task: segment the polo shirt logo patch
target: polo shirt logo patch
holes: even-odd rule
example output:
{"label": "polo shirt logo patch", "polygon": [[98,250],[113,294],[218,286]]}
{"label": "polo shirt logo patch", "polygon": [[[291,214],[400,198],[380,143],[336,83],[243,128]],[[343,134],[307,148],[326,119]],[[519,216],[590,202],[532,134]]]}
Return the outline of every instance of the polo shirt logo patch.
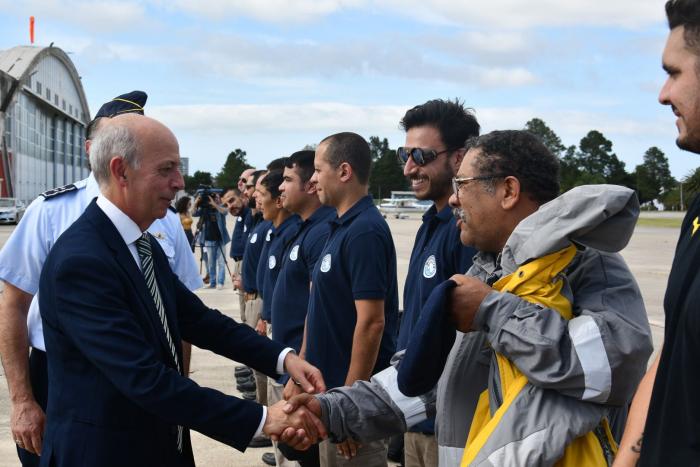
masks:
{"label": "polo shirt logo patch", "polygon": [[251,236],[250,243],[252,244],[256,243],[257,239],[257,233],[255,233]]}
{"label": "polo shirt logo patch", "polygon": [[292,248],[289,256],[290,260],[295,261],[298,259],[298,255],[299,245],[297,244]]}
{"label": "polo shirt logo patch", "polygon": [[267,242],[269,242],[271,238],[271,234],[272,230],[270,228],[267,232],[266,239]]}
{"label": "polo shirt logo patch", "polygon": [[437,271],[436,260],[434,255],[430,255],[427,259],[424,265],[423,276],[428,279],[434,277]]}
{"label": "polo shirt logo patch", "polygon": [[268,260],[268,265],[269,269],[274,269],[274,268],[276,264],[276,260],[275,256],[270,256]]}
{"label": "polo shirt logo patch", "polygon": [[324,272],[328,272],[331,268],[331,254],[329,253],[324,256],[321,263],[320,267],[320,271],[326,273]]}
{"label": "polo shirt logo patch", "polygon": [[699,227],[700,229],[700,216],[698,217],[696,217],[693,221],[693,227],[691,235],[691,237],[695,235],[695,234]]}

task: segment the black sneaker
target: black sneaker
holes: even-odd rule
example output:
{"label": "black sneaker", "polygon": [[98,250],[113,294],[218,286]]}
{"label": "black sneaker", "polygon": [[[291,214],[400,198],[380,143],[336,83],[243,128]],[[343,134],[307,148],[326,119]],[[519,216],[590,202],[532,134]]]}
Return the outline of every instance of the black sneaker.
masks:
{"label": "black sneaker", "polygon": [[274,453],[267,452],[269,453],[264,453],[262,456],[262,461],[267,465],[271,466],[275,466],[276,464],[276,459]]}
{"label": "black sneaker", "polygon": [[236,384],[239,385],[248,384],[248,383],[252,384],[256,384],[256,382],[255,377],[251,375],[250,377],[244,377],[236,378]]}
{"label": "black sneaker", "polygon": [[256,390],[256,384],[253,382],[243,382],[245,383],[237,384],[236,386],[237,390],[241,392],[251,392]]}
{"label": "black sneaker", "polygon": [[257,394],[256,392],[243,392],[242,394],[242,398],[245,400],[256,400]]}
{"label": "black sneaker", "polygon": [[242,377],[252,375],[253,373],[251,369],[247,367],[243,366],[239,367],[236,367],[235,371],[234,373],[236,377]]}
{"label": "black sneaker", "polygon": [[249,448],[253,448],[270,447],[272,446],[272,441],[268,438],[264,436],[261,436],[263,435],[252,438],[248,445]]}

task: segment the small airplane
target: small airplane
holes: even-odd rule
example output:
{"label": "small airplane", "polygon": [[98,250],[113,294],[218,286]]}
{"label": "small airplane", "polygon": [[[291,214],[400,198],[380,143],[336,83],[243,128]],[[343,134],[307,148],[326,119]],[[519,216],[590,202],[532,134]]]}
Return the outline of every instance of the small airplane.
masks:
{"label": "small airplane", "polygon": [[416,212],[425,212],[434,204],[430,201],[416,199],[412,191],[391,191],[391,198],[383,198],[378,207],[384,218],[392,214],[396,219],[407,218],[409,213]]}

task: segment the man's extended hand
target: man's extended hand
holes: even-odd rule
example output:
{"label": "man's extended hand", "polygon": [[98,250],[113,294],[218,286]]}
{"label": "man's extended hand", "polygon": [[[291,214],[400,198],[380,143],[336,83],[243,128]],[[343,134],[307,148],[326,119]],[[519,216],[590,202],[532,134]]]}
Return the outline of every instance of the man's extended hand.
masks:
{"label": "man's extended hand", "polygon": [[10,426],[13,438],[17,445],[26,450],[37,455],[41,454],[42,439],[45,425],[45,414],[35,400],[32,399],[12,404],[11,415],[11,422]]}
{"label": "man's extended hand", "polygon": [[302,450],[308,449],[311,445],[327,437],[326,429],[318,417],[304,406],[297,407],[295,411],[288,413],[284,410],[287,404],[284,400],[268,407],[266,419],[263,426],[263,432],[274,440],[283,442],[295,449]]}
{"label": "man's extended hand", "polygon": [[320,370],[302,359],[292,352],[290,352],[285,356],[284,365],[285,371],[290,377],[289,383],[294,385],[295,381],[300,387],[304,391],[311,394],[325,392],[326,386]]}
{"label": "man's extended hand", "polygon": [[[321,417],[321,405],[318,399],[312,395],[303,393],[289,399],[283,408],[284,412],[289,414],[299,410],[305,409],[320,419]],[[349,438],[344,441],[336,445],[337,452],[346,459],[349,460],[356,456],[361,444],[352,439]]]}
{"label": "man's extended hand", "polygon": [[474,331],[473,322],[476,313],[481,303],[486,296],[494,290],[486,284],[475,278],[459,274],[452,276],[450,279],[456,282],[457,286],[451,290],[448,305],[448,310],[451,320],[459,331],[464,332]]}
{"label": "man's extended hand", "polygon": [[292,397],[291,397],[283,407],[284,412],[288,414],[292,413],[301,407],[304,407],[320,419],[321,415],[321,405],[317,398],[310,394],[306,393],[301,393]]}

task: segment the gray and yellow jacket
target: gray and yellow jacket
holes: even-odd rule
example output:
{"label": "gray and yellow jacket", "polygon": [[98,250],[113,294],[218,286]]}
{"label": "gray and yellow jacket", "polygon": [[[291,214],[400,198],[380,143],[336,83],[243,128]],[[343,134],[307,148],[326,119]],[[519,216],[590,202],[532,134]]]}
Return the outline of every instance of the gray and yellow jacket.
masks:
{"label": "gray and yellow jacket", "polygon": [[[458,333],[437,385],[436,431],[439,447],[440,466],[459,466],[480,394],[490,385],[496,388],[497,382],[489,368],[495,351],[503,355],[525,375],[530,385],[546,398],[554,400],[556,420],[538,418],[535,407],[522,406],[501,427],[506,430],[493,437],[474,463],[481,465],[552,465],[562,454],[562,449],[575,433],[593,430],[604,415],[610,416],[623,428],[626,414],[622,408],[629,402],[645,370],[652,347],[647,317],[638,286],[618,252],[627,244],[636,223],[638,205],[634,191],[622,187],[601,185],[578,187],[545,204],[517,226],[499,255],[479,253],[467,274],[490,284],[530,261],[575,244],[578,251],[564,274],[565,285],[563,292],[571,302],[574,319],[566,320],[558,313],[508,293],[493,292],[484,299],[475,317],[476,332]],[[395,380],[396,370],[389,368],[369,382],[357,383],[351,388],[339,388],[321,397],[324,420],[336,439],[352,436],[360,440],[376,439],[404,430],[424,413],[430,413],[432,399],[429,393],[419,398],[408,398],[399,391]],[[509,438],[508,426],[528,435]]]}

